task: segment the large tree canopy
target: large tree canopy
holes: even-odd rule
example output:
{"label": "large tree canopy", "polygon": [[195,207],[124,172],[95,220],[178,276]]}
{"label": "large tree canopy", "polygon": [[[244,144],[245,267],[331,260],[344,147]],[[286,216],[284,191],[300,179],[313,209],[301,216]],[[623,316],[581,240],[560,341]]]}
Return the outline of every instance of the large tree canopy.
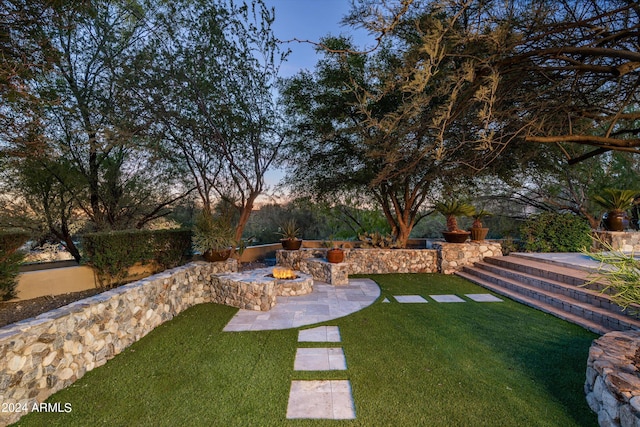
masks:
{"label": "large tree canopy", "polygon": [[457,8],[447,9],[431,4],[398,22],[373,53],[358,53],[348,40],[337,38],[323,40],[325,59],[319,62],[313,74],[303,73],[286,82],[284,92],[293,126],[290,136],[292,149],[296,156],[291,180],[298,189],[313,189],[316,193],[328,194],[347,189],[365,189],[382,209],[399,244],[405,245],[413,226],[420,217],[420,207],[437,191],[455,188],[454,183],[468,178],[498,155],[519,129],[506,131],[496,123],[493,113],[499,78],[490,61],[503,50],[508,37],[488,24],[476,26],[475,19],[483,19],[486,11],[464,4]]}

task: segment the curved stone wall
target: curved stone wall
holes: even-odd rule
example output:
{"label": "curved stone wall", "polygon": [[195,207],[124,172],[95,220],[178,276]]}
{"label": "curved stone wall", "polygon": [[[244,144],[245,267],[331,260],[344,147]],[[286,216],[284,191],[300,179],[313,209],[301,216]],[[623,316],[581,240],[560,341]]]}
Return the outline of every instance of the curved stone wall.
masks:
{"label": "curved stone wall", "polygon": [[640,358],[640,331],[617,331],[608,333],[594,341],[590,349],[587,365],[585,387],[586,399],[591,409],[598,414],[598,421],[600,426],[640,427],[640,379],[635,361]]}
{"label": "curved stone wall", "polygon": [[[40,404],[53,393],[68,386],[94,368],[102,365],[164,322],[190,307],[205,302],[223,302],[232,293],[238,294],[238,289],[230,289],[220,292],[218,298],[212,292],[211,276],[217,273],[237,270],[236,259],[219,263],[194,262],[111,290],[26,320],[0,328],[0,401],[8,410],[0,412],[0,426],[18,420],[26,412],[9,409],[32,408],[34,404]],[[240,300],[236,294],[232,299]]]}

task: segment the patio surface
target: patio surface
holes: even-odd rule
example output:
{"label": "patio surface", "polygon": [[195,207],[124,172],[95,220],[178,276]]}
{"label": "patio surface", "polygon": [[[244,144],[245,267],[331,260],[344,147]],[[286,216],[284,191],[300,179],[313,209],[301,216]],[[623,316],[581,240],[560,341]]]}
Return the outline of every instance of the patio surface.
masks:
{"label": "patio surface", "polygon": [[271,330],[294,328],[331,320],[349,315],[371,305],[380,296],[380,289],[376,283],[369,279],[351,279],[347,286],[334,286],[318,281],[314,282],[313,292],[307,295],[288,297],[277,297],[276,306],[266,312],[241,309],[224,328],[224,332]]}

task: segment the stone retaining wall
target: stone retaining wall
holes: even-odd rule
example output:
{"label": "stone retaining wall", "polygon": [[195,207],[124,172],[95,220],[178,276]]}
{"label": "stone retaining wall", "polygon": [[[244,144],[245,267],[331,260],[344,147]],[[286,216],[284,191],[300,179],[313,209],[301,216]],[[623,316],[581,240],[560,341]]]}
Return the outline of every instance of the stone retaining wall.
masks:
{"label": "stone retaining wall", "polygon": [[640,253],[640,232],[634,231],[628,232],[596,231],[592,231],[592,234],[596,239],[593,244],[594,245],[593,250],[598,251],[605,249],[599,242],[600,241],[610,245],[615,250],[621,250],[625,252],[633,252]]}
{"label": "stone retaining wall", "polygon": [[[68,386],[94,368],[100,366],[164,322],[190,307],[204,302],[215,302],[224,303],[230,294],[242,292],[237,289],[227,289],[212,295],[211,286],[212,274],[237,270],[236,259],[219,263],[196,262],[163,272],[71,304],[30,319],[0,328],[0,402],[8,408],[15,408],[14,404],[20,404],[19,408],[32,408],[34,404],[41,403],[53,393]],[[0,412],[0,426],[19,420],[25,411]],[[241,296],[236,296],[234,300],[242,300]]]}
{"label": "stone retaining wall", "polygon": [[[422,273],[432,273],[441,272],[447,274],[451,274],[486,257],[502,255],[502,248],[500,242],[490,241],[483,241],[479,242],[455,243],[437,242],[433,244],[434,249],[344,249],[345,255],[344,262],[347,266],[347,274]],[[325,259],[327,249],[303,249],[295,251],[276,250],[276,259],[278,264],[302,271],[309,270],[305,265],[310,259],[319,258]],[[322,279],[314,275],[318,280]]]}
{"label": "stone retaining wall", "polygon": [[640,345],[640,331],[617,331],[608,333],[593,342],[590,349],[587,365],[585,387],[586,399],[591,409],[598,414],[598,421],[600,426],[640,427],[640,378],[634,362]]}

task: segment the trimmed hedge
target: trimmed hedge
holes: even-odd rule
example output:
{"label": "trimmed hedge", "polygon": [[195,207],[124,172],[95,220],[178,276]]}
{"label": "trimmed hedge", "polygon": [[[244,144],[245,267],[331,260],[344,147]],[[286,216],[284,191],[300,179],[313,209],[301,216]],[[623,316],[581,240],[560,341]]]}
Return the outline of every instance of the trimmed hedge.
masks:
{"label": "trimmed hedge", "polygon": [[586,220],[573,214],[567,213],[562,213],[546,212],[531,217],[525,222],[521,229],[526,251],[531,252],[578,252],[589,249],[591,245],[591,228]]}
{"label": "trimmed hedge", "polygon": [[17,250],[29,239],[29,233],[21,231],[0,231],[0,299],[5,301],[16,297],[16,292],[18,269],[24,258],[24,253]]}
{"label": "trimmed hedge", "polygon": [[110,288],[126,282],[129,268],[138,263],[145,265],[150,265],[154,264],[158,267],[156,272],[184,264],[191,254],[191,230],[173,229],[171,230],[128,230],[92,233],[85,234],[82,238],[83,255],[86,263],[95,269],[99,285],[103,288]]}

